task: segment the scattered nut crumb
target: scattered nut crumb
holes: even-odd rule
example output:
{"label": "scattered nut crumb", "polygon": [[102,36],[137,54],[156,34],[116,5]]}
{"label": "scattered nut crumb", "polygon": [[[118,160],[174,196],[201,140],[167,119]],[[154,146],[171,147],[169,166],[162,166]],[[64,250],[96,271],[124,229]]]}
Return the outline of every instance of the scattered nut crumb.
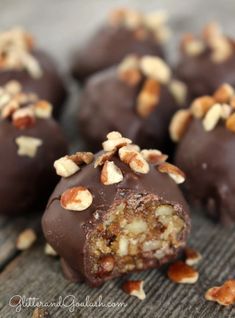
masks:
{"label": "scattered nut crumb", "polygon": [[112,161],[106,161],[103,166],[101,173],[101,182],[105,185],[109,185],[118,183],[122,181],[123,179],[123,175],[120,168],[116,166],[114,162]]}
{"label": "scattered nut crumb", "polygon": [[227,84],[223,84],[217,89],[213,95],[214,100],[218,103],[229,103],[230,100],[234,94],[235,93],[233,87],[231,85]]}
{"label": "scattered nut crumb", "polygon": [[128,294],[134,296],[136,296],[138,299],[143,300],[146,298],[146,295],[143,288],[144,281],[133,281],[129,280],[131,281],[126,281],[122,286],[123,291]]}
{"label": "scattered nut crumb", "polygon": [[99,166],[105,165],[103,164],[107,161],[110,161],[113,157],[116,152],[116,150],[112,150],[114,151],[109,151],[104,153],[97,157],[96,161],[95,159],[94,167],[97,168]]}
{"label": "scattered nut crumb", "polygon": [[197,265],[200,261],[202,258],[201,254],[197,251],[191,248],[187,247],[185,249],[185,256],[186,258],[185,263],[190,266]]}
{"label": "scattered nut crumb", "polygon": [[12,117],[12,121],[13,125],[19,129],[23,129],[28,128],[34,125],[35,123],[35,116],[32,107],[23,107],[25,108],[16,109],[13,114]]}
{"label": "scattered nut crumb", "polygon": [[210,59],[215,63],[220,63],[226,61],[230,57],[234,50],[233,44],[231,40],[227,37],[223,35],[219,26],[214,22],[213,22],[206,25],[202,32],[202,38],[196,38],[191,34],[186,34],[183,39],[181,47],[186,54],[190,56],[197,56],[204,52],[209,48],[211,52]]}
{"label": "scattered nut crumb", "polygon": [[108,140],[112,140],[122,138],[122,134],[120,132],[116,131],[111,131],[113,132],[109,132],[106,137],[107,137]]}
{"label": "scattered nut crumb", "polygon": [[42,100],[40,100],[34,104],[34,108],[36,117],[41,118],[50,118],[52,114],[53,108],[53,107],[49,102]]}
{"label": "scattered nut crumb", "polygon": [[169,266],[168,271],[168,275],[169,279],[173,281],[173,282],[187,284],[193,284],[197,282],[199,275],[197,271],[188,265],[181,261],[177,261]]}
{"label": "scattered nut crumb", "polygon": [[17,154],[20,156],[27,156],[31,158],[35,157],[39,146],[40,146],[44,143],[43,142],[41,139],[22,135],[22,136],[17,137],[15,141],[18,147],[18,149]]}
{"label": "scattered nut crumb", "polygon": [[33,313],[32,318],[49,318],[50,316],[48,311],[43,308],[38,307],[34,309]]}
{"label": "scattered nut crumb", "polygon": [[65,178],[69,177],[74,174],[79,170],[80,170],[79,166],[72,160],[67,157],[69,156],[66,156],[59,159],[54,162],[54,167],[56,171],[56,174],[60,176]]}
{"label": "scattered nut crumb", "polygon": [[118,66],[118,72],[121,73],[132,70],[138,70],[139,68],[139,58],[134,54],[130,54],[121,61]]}
{"label": "scattered nut crumb", "polygon": [[184,135],[192,119],[192,115],[190,111],[191,110],[180,110],[176,112],[172,119],[169,127],[169,131],[171,138],[174,142],[179,142]]}
{"label": "scattered nut crumb", "polygon": [[121,161],[129,165],[132,159],[138,154],[139,150],[136,150],[136,149],[131,146],[133,145],[126,145],[128,146],[124,146],[119,149],[118,154],[119,152],[119,156],[121,160]]}
{"label": "scattered nut crumb", "polygon": [[154,37],[158,43],[165,43],[169,38],[170,34],[170,30],[166,24],[168,17],[167,13],[164,11],[150,12],[152,13],[144,14],[135,10],[123,8],[117,9],[110,13],[108,20],[111,26],[122,26],[132,31],[134,36],[140,41],[144,40],[148,37],[150,33],[154,35]]}
{"label": "scattered nut crumb", "polygon": [[121,147],[119,150],[119,156],[121,160],[122,161],[130,166],[131,169],[135,172],[141,173],[145,174],[149,172],[149,166],[148,162],[144,159],[143,155],[139,152],[139,148],[136,148],[136,145],[126,145],[128,146]]}
{"label": "scattered nut crumb", "polygon": [[233,111],[235,108],[235,96],[234,96],[232,97],[231,98],[229,103],[232,108]]}
{"label": "scattered nut crumb", "polygon": [[180,184],[184,182],[185,180],[185,175],[183,171],[174,165],[171,164],[166,162],[164,162],[157,166],[157,169],[162,173],[166,173],[178,184]]}
{"label": "scattered nut crumb", "polygon": [[12,81],[7,82],[5,86],[4,87],[7,93],[9,93],[11,95],[15,95],[21,92],[22,90],[22,86],[19,82],[15,80],[10,80]]}
{"label": "scattered nut crumb", "polygon": [[161,43],[166,43],[168,41],[172,34],[171,29],[167,26],[162,25],[161,28],[158,29],[158,31],[156,31],[155,36],[158,42]]}
{"label": "scattered nut crumb", "polygon": [[137,112],[141,117],[145,118],[149,116],[154,110],[157,106],[159,101],[160,91],[160,84],[155,80],[151,79],[147,79],[144,84],[142,89],[139,94],[137,98]]}
{"label": "scattered nut crumb", "polygon": [[156,11],[151,11],[151,12],[146,14],[144,18],[145,24],[147,26],[151,29],[153,30],[157,30],[158,28],[163,26],[167,21],[169,17],[167,12],[164,10],[160,10]]}
{"label": "scattered nut crumb", "polygon": [[140,67],[142,71],[146,77],[151,78],[164,84],[168,83],[170,80],[171,75],[171,71],[169,67],[162,59],[158,57],[149,56],[145,56],[141,58],[140,63]]}
{"label": "scattered nut crumb", "polygon": [[112,151],[117,149],[121,147],[132,143],[133,142],[129,139],[124,137],[118,132],[112,131],[114,132],[110,132],[107,136],[107,140],[102,143],[104,151]]}
{"label": "scattered nut crumb", "polygon": [[222,112],[221,104],[219,104],[217,103],[212,106],[206,114],[204,119],[203,122],[203,126],[206,131],[210,131],[213,130],[221,118]]}
{"label": "scattered nut crumb", "polygon": [[192,39],[192,40],[185,43],[184,48],[185,53],[190,56],[197,56],[204,52],[205,48],[205,43],[204,45],[203,41],[196,39]]}
{"label": "scattered nut crumb", "polygon": [[79,166],[80,165],[84,163],[86,164],[90,164],[94,159],[94,157],[93,153],[89,152],[76,152],[75,154],[67,156],[69,160],[70,159],[71,160]]}
{"label": "scattered nut crumb", "polygon": [[182,82],[178,80],[172,80],[169,85],[169,90],[173,96],[178,105],[182,106],[183,105],[185,104],[187,95],[187,85]]}
{"label": "scattered nut crumb", "polygon": [[19,104],[16,100],[12,99],[14,100],[11,100],[5,105],[1,111],[1,118],[5,119],[6,118],[10,117],[18,108],[19,110],[20,105]]}
{"label": "scattered nut crumb", "polygon": [[44,251],[46,255],[55,256],[59,255],[58,254],[53,248],[50,244],[46,243],[45,246]]}
{"label": "scattered nut crumb", "polygon": [[221,305],[226,306],[235,304],[235,280],[233,279],[229,280],[228,280],[221,286],[213,287],[208,290],[205,295],[206,300],[213,301],[214,301],[220,304]]}
{"label": "scattered nut crumb", "polygon": [[228,119],[232,112],[232,109],[230,105],[226,104],[221,104],[221,117],[226,120],[227,119]]}
{"label": "scattered nut crumb", "polygon": [[89,190],[86,187],[80,186],[76,187],[74,187],[69,189],[64,192],[61,196],[60,202],[62,207],[67,210],[78,211],[83,211],[87,209],[92,203],[93,199],[92,195]]}
{"label": "scattered nut crumb", "polygon": [[140,153],[137,153],[130,161],[129,165],[132,170],[137,173],[146,174],[149,172],[150,168],[148,163],[143,157]]}
{"label": "scattered nut crumb", "polygon": [[141,152],[142,155],[147,162],[151,164],[157,165],[166,161],[168,157],[168,156],[164,154],[163,155],[161,151],[154,149],[143,149]]}
{"label": "scattered nut crumb", "polygon": [[[0,56],[4,55],[4,59],[1,60],[1,69],[6,70],[22,70],[26,69],[31,76],[36,79],[41,77],[43,73],[40,65],[38,61],[31,53],[32,47],[33,49],[33,44],[32,37],[20,27],[16,27],[0,33]],[[17,89],[15,85],[14,89],[11,87],[12,90]]]}
{"label": "scattered nut crumb", "polygon": [[210,96],[205,95],[197,98],[192,102],[190,109],[192,113],[195,118],[200,118],[204,117],[204,116],[212,106],[216,103],[214,98]]}
{"label": "scattered nut crumb", "polygon": [[131,86],[136,86],[141,81],[142,77],[140,71],[136,69],[130,69],[132,70],[128,70],[120,72],[119,71],[119,76],[120,80],[121,80]]}
{"label": "scattered nut crumb", "polygon": [[234,113],[228,117],[226,121],[226,128],[229,130],[233,132],[235,132],[235,113]]}
{"label": "scattered nut crumb", "polygon": [[34,230],[30,228],[26,229],[20,233],[17,239],[16,244],[17,249],[22,250],[26,250],[30,248],[35,242],[37,238],[36,234]]}
{"label": "scattered nut crumb", "polygon": [[212,61],[215,63],[221,63],[227,60],[231,55],[233,51],[232,43],[231,43],[229,39],[223,36],[218,36],[211,39],[210,40],[210,46],[212,50],[211,57]]}

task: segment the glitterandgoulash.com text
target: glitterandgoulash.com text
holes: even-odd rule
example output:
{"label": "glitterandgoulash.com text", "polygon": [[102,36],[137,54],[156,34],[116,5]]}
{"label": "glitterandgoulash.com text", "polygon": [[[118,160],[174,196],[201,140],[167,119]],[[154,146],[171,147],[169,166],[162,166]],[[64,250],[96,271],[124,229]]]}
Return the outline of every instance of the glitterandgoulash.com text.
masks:
{"label": "glitterandgoulash.com text", "polygon": [[96,300],[91,300],[90,296],[86,296],[86,298],[81,301],[77,299],[75,295],[68,295],[64,297],[60,296],[57,301],[53,301],[47,302],[41,301],[40,298],[34,297],[29,297],[18,295],[13,295],[9,300],[9,306],[14,308],[16,312],[20,312],[24,309],[29,308],[44,307],[42,308],[58,307],[67,309],[70,312],[74,312],[76,308],[89,307],[94,307],[98,308],[102,307],[111,308],[118,307],[122,308],[127,306],[127,304],[123,302],[117,302],[107,301],[107,302],[102,299],[102,295],[95,299]]}

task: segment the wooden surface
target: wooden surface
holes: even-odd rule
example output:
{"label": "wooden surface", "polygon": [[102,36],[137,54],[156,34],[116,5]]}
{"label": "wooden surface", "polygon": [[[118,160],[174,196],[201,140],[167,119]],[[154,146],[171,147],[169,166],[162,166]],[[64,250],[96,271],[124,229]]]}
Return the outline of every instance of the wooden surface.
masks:
{"label": "wooden surface", "polygon": [[[72,284],[65,280],[61,274],[59,260],[45,255],[43,250],[44,244],[42,236],[30,250],[23,252],[16,251],[15,242],[18,235],[25,227],[34,227],[40,235],[40,213],[35,213],[30,216],[21,217],[14,219],[0,217],[0,318],[25,317],[32,317],[33,308],[23,308],[18,314],[9,304],[10,298],[15,295],[38,298],[42,302],[57,302],[60,296],[63,298],[69,295],[73,295],[77,302],[82,302],[89,296],[92,302],[102,296],[102,302],[126,302],[126,308],[109,308],[105,307],[93,308],[76,308],[74,312],[69,312],[69,308],[48,308],[51,317],[65,318],[70,317],[124,317],[157,317],[164,318],[172,317],[185,318],[235,317],[235,307],[224,308],[218,305],[204,300],[204,293],[210,287],[222,283],[228,278],[235,277],[235,228],[227,229],[221,228],[197,213],[193,214],[193,229],[189,244],[198,250],[204,255],[199,267],[200,277],[198,283],[192,286],[178,285],[170,282],[167,278],[164,270],[153,270],[141,274],[131,275],[132,278],[144,279],[147,298],[142,302],[133,297],[129,297],[119,289],[124,278],[115,280],[107,283],[98,289],[93,289],[83,285]],[[42,0],[35,1],[31,0],[18,1],[16,0],[2,1],[0,3],[0,29],[16,24],[25,26],[34,33],[42,47],[47,48],[57,59],[62,71],[66,73],[69,69],[71,52],[86,36],[102,18],[109,9],[116,5],[124,5],[125,1],[89,0],[85,1],[63,0],[50,1]],[[176,49],[175,44],[182,31],[198,30],[201,24],[215,18],[222,22],[228,34],[235,32],[234,14],[235,4],[233,0],[222,1],[206,0],[177,1],[172,0],[152,1],[133,0],[128,3],[138,8],[152,9],[157,8],[168,9],[172,17],[171,24],[175,32],[175,36],[169,47],[170,56],[173,61],[176,57]],[[74,121],[79,95],[78,90],[70,78],[66,75],[68,85],[71,93],[62,122],[67,135],[72,139],[71,149],[78,149],[83,147],[77,135]]]}

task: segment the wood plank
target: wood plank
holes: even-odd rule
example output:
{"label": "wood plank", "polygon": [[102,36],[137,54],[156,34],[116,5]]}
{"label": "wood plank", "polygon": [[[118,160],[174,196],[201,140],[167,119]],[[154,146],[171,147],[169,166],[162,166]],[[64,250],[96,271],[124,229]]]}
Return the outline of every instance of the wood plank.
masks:
{"label": "wood plank", "polygon": [[25,216],[21,216],[14,218],[10,217],[0,216],[0,272],[7,263],[19,253],[16,248],[16,240],[18,236],[24,229],[29,227],[34,229],[38,232],[40,232],[40,225],[41,213],[35,213]]}

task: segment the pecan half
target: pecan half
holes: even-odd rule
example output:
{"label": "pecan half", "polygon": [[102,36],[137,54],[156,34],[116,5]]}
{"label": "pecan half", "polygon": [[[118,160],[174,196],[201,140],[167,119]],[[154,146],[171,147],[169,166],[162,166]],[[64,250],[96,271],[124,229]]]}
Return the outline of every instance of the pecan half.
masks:
{"label": "pecan half", "polygon": [[235,280],[233,279],[229,280],[228,280],[221,286],[213,287],[208,290],[205,295],[205,298],[210,301],[214,301],[220,304],[221,305],[226,306],[231,305],[235,303]]}
{"label": "pecan half", "polygon": [[173,282],[187,284],[193,284],[197,282],[199,275],[197,271],[188,265],[181,261],[177,261],[169,266],[168,272],[168,276]]}
{"label": "pecan half", "polygon": [[128,294],[136,297],[141,300],[144,300],[146,297],[146,295],[143,288],[144,281],[139,280],[135,281],[133,281],[129,280],[131,281],[126,281],[122,286],[123,291]]}

